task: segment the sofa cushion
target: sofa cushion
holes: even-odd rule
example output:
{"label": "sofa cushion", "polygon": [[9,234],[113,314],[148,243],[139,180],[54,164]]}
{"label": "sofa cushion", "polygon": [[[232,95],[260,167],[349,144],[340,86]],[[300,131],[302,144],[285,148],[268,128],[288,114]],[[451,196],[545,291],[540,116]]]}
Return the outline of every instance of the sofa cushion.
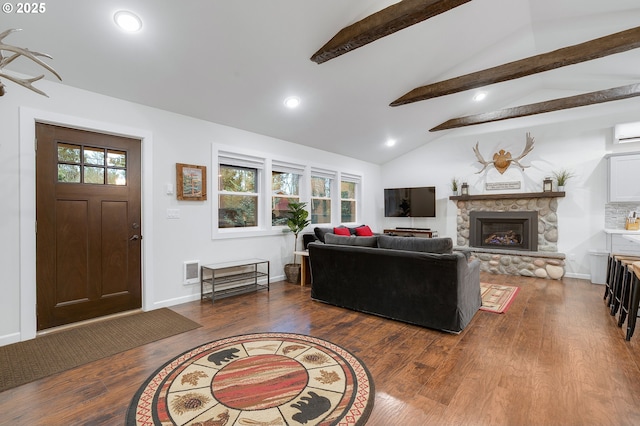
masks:
{"label": "sofa cushion", "polygon": [[380,235],[378,238],[378,247],[380,248],[400,250],[421,252],[445,254],[446,253],[452,253],[453,244],[452,239],[447,237],[437,238],[403,237],[397,236]]}
{"label": "sofa cushion", "polygon": [[323,243],[325,242],[325,234],[328,233],[332,233],[333,229],[331,228],[327,228],[315,227],[314,230],[314,234],[316,235],[317,239]]}
{"label": "sofa cushion", "polygon": [[363,226],[356,227],[355,230],[357,236],[372,236],[374,235],[372,231],[368,225],[361,225]]}
{"label": "sofa cushion", "polygon": [[346,245],[368,247],[377,247],[378,245],[377,241],[378,237],[374,236],[346,236],[338,235],[327,233],[325,236],[325,243],[329,244],[340,245]]}
{"label": "sofa cushion", "polygon": [[[350,236],[351,234],[350,230],[348,228],[344,227],[335,227],[333,230],[333,234],[338,235],[346,236]],[[326,239],[326,234],[325,236],[325,241]]]}

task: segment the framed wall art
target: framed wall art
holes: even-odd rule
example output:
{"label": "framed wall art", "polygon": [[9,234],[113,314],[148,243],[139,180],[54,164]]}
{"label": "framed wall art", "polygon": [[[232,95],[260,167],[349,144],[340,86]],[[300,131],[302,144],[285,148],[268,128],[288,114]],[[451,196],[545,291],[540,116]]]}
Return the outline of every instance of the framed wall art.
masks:
{"label": "framed wall art", "polygon": [[206,188],[206,167],[186,164],[176,163],[176,194],[178,200],[193,201],[202,201],[207,199]]}

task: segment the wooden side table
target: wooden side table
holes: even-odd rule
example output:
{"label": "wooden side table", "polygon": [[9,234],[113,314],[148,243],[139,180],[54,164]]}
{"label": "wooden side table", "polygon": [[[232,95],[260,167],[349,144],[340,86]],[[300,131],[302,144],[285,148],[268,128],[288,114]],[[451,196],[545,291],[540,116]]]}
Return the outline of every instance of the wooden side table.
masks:
{"label": "wooden side table", "polygon": [[307,282],[311,282],[309,262],[309,254],[308,249],[304,251],[295,251],[293,255],[299,255],[301,258],[301,263],[300,284],[301,286],[305,286]]}

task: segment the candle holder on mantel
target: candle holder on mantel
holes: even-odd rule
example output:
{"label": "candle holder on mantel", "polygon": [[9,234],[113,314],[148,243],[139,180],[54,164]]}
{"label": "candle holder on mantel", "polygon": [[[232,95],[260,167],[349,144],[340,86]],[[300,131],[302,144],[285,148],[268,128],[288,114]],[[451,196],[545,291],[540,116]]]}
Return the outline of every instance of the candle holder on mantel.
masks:
{"label": "candle holder on mantel", "polygon": [[543,192],[552,192],[553,190],[553,179],[552,181],[551,177],[545,177],[543,181]]}
{"label": "candle holder on mantel", "polygon": [[464,196],[468,196],[469,194],[469,187],[467,182],[463,182],[461,186],[461,195]]}

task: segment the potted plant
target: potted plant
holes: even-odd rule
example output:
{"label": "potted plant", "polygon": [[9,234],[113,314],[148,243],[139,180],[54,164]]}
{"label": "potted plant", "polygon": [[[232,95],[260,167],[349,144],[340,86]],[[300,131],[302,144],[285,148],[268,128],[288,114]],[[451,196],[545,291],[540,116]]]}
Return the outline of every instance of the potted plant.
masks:
{"label": "potted plant", "polygon": [[289,202],[287,214],[288,216],[287,225],[294,235],[293,256],[295,262],[284,265],[286,278],[288,282],[297,283],[300,275],[300,265],[296,261],[296,257],[295,253],[299,234],[304,228],[310,224],[310,220],[308,220],[309,212],[305,210],[306,204],[305,202]]}
{"label": "potted plant", "polygon": [[574,176],[573,172],[570,171],[566,169],[562,169],[558,171],[554,171],[553,174],[556,180],[557,186],[557,188],[559,192],[563,192],[567,181]]}
{"label": "potted plant", "polygon": [[457,178],[455,177],[453,177],[451,181],[451,188],[454,196],[457,196],[458,194],[458,188],[459,182]]}

